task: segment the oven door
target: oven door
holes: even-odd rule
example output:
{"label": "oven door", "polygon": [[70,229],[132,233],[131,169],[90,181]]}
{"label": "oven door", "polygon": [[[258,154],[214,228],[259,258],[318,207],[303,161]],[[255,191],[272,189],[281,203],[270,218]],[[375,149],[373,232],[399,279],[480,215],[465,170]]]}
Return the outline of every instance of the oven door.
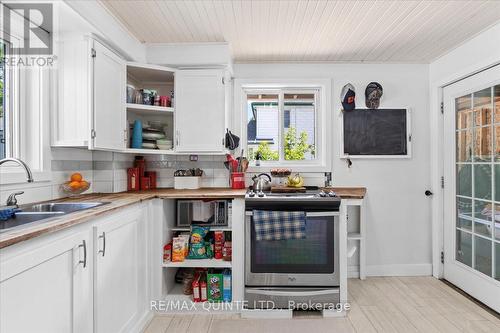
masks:
{"label": "oven door", "polygon": [[245,286],[264,286],[271,287],[294,286],[339,286],[339,258],[338,253],[339,247],[338,243],[339,237],[339,211],[317,212],[306,212],[306,238],[302,239],[269,241],[264,240],[256,241],[255,230],[251,211],[247,211],[245,223]]}

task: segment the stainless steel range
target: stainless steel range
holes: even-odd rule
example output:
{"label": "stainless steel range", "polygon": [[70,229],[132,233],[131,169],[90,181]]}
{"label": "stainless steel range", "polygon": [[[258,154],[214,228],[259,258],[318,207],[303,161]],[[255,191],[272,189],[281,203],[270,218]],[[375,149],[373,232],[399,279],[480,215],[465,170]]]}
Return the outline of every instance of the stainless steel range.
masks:
{"label": "stainless steel range", "polygon": [[[248,191],[246,197],[245,254],[245,299],[248,303],[248,308],[289,308],[295,304],[310,304],[309,308],[315,309],[339,303],[339,258],[338,254],[339,226],[339,213],[340,199],[332,192],[327,193],[317,189],[310,189],[303,193],[269,193]],[[256,235],[253,217],[254,210],[287,211],[304,211],[306,215],[306,236],[302,239],[272,240],[256,240]]]}

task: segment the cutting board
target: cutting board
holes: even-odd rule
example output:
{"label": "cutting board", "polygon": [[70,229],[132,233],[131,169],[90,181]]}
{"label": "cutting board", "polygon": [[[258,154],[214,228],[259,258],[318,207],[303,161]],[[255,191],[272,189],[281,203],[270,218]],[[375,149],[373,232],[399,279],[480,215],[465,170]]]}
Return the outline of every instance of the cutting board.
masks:
{"label": "cutting board", "polygon": [[271,193],[301,193],[306,192],[306,188],[305,187],[301,187],[295,188],[297,187],[279,186],[274,186],[272,187],[271,188]]}

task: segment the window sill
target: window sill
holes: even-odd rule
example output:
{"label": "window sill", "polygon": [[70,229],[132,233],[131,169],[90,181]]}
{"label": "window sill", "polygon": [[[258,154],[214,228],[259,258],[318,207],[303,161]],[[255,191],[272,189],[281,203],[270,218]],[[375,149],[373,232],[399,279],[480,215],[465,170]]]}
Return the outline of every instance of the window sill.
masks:
{"label": "window sill", "polygon": [[249,173],[270,172],[271,169],[278,168],[284,168],[291,169],[292,173],[296,172],[301,173],[299,172],[310,173],[316,173],[331,172],[331,170],[328,166],[319,164],[309,165],[295,165],[277,164],[272,165],[249,166],[247,170],[248,174]]}
{"label": "window sill", "polygon": [[[27,177],[25,171],[11,170],[3,171],[3,169],[0,173],[0,185],[27,184]],[[51,176],[51,172],[47,171],[32,171],[34,181],[32,184],[47,182],[50,182],[52,178]]]}

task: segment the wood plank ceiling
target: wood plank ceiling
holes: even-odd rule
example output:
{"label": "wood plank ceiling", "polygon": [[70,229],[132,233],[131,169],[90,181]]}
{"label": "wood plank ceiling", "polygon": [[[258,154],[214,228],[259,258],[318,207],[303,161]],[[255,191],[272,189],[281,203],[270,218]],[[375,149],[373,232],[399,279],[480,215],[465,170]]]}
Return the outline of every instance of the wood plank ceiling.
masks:
{"label": "wood plank ceiling", "polygon": [[[158,0],[102,0],[103,5],[142,43],[230,42],[235,62],[347,62],[351,61],[382,62],[411,62],[428,63],[500,20],[500,0],[444,1],[435,0],[413,1],[394,0],[368,1],[282,0]],[[489,52],[487,45],[477,52]]]}

